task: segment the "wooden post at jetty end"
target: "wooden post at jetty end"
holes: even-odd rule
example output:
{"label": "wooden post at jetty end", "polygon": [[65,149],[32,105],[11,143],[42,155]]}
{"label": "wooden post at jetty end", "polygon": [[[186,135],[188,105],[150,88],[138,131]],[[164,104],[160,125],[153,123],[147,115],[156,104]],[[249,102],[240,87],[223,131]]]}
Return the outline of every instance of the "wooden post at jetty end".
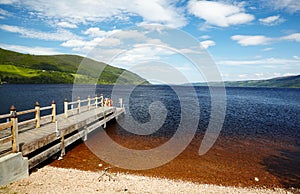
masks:
{"label": "wooden post at jetty end", "polygon": [[35,113],[36,127],[37,128],[41,127],[40,126],[40,106],[38,102],[36,102],[35,105],[35,111],[36,109]]}
{"label": "wooden post at jetty end", "polygon": [[12,124],[11,130],[12,136],[12,152],[15,153],[19,152],[18,135],[18,121],[17,114],[15,106],[12,105],[10,109],[10,112],[11,116],[10,116]]}

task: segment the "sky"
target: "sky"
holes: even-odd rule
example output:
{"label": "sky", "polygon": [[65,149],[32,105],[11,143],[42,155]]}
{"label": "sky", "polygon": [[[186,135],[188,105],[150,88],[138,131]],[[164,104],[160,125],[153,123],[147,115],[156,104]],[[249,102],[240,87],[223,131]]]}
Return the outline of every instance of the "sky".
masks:
{"label": "sky", "polygon": [[[131,70],[145,77],[147,73],[152,72],[152,76],[157,72],[168,72],[172,65],[191,82],[203,81],[204,76],[208,81],[209,73],[217,70],[222,80],[228,81],[239,80],[253,80],[300,74],[300,0],[256,0],[244,1],[222,0],[214,1],[192,0],[121,0],[115,1],[93,0],[61,0],[57,1],[41,0],[0,0],[0,48],[37,55],[74,54],[90,57],[97,60],[109,63],[115,66]],[[193,67],[191,60],[203,59],[199,69]],[[139,64],[147,64],[147,68],[140,68]],[[95,55],[95,48],[99,49]],[[209,70],[201,65],[205,65]],[[193,55],[197,54],[198,58]]]}

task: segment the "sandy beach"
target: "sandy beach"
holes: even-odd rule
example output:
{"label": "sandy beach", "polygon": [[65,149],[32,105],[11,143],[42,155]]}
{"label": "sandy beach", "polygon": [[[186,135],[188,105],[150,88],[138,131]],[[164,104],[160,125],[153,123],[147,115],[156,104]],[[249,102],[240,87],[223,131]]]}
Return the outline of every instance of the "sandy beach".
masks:
{"label": "sandy beach", "polygon": [[28,193],[73,193],[71,194],[82,193],[239,193],[243,194],[260,193],[264,194],[275,193],[293,193],[284,189],[276,188],[271,189],[253,188],[229,187],[205,184],[199,184],[187,181],[171,180],[160,178],[148,177],[136,175],[120,173],[111,173],[101,170],[97,172],[86,171],[82,171],[74,169],[68,169],[46,166],[32,173],[28,178],[21,180],[0,189],[0,193],[21,193],[19,194]]}

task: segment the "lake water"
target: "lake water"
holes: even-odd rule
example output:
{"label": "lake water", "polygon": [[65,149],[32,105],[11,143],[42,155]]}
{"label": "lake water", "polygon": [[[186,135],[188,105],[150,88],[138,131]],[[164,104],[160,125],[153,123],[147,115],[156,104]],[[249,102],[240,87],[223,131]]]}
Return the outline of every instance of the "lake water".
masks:
{"label": "lake water", "polygon": [[[195,137],[186,149],[173,160],[160,167],[144,171],[131,172],[146,175],[193,181],[201,183],[241,186],[292,187],[300,188],[300,102],[300,89],[260,88],[226,88],[226,114],[220,135],[212,148],[205,155],[199,156],[198,150],[204,134],[208,127],[212,111],[211,104],[212,98],[208,87],[168,86],[139,86],[135,88],[124,86],[116,88],[100,85],[95,88],[91,86],[78,86],[74,92],[72,85],[1,85],[0,90],[0,114],[8,113],[11,105],[15,105],[18,111],[34,108],[36,100],[43,106],[49,106],[54,99],[57,104],[57,112],[62,114],[64,98],[70,100],[80,95],[83,100],[89,95],[102,94],[106,97],[111,97],[113,92],[113,100],[118,107],[118,97],[123,97],[127,114],[119,120],[125,120],[131,116],[143,126],[154,120],[153,124],[159,123],[162,117],[163,123],[152,133],[151,129],[142,128],[143,132],[150,130],[148,135],[134,135],[128,131],[135,132],[136,125],[127,125],[126,130],[114,121],[109,125],[106,131],[111,138],[119,144],[129,148],[144,150],[155,148],[169,140],[171,136],[175,134],[177,129],[182,125],[181,118],[196,118],[197,122],[185,123],[184,133],[197,132]],[[86,170],[99,171],[99,162],[105,167],[112,165],[101,160],[102,156],[97,158],[83,142],[74,146],[61,161],[56,160],[51,163],[53,166]],[[196,124],[196,131],[190,129],[188,124]],[[118,172],[125,170],[115,167],[111,169]],[[259,182],[255,181],[254,177],[259,177]],[[93,136],[87,139],[93,142]]]}
{"label": "lake water", "polygon": [[[226,98],[227,102],[225,119],[221,133],[224,135],[256,135],[260,134],[279,137],[288,136],[296,137],[300,141],[300,89],[262,88],[226,88]],[[172,135],[180,123],[181,111],[180,107],[183,103],[195,101],[195,95],[190,93],[190,88],[186,86],[168,87],[170,86],[138,86],[131,92],[128,104],[125,104],[126,110],[130,112],[133,118],[141,123],[145,123],[150,121],[149,107],[152,102],[159,101],[163,104],[167,111],[165,122],[161,128],[157,132],[151,135],[157,136],[164,135]],[[19,111],[33,108],[36,101],[40,103],[41,107],[50,105],[53,99],[57,105],[57,113],[63,113],[63,99],[72,100],[72,85],[2,85],[0,88],[0,114],[8,113],[11,105],[14,105]],[[211,107],[211,97],[208,87],[195,87],[196,95],[200,109],[200,117],[197,132],[204,132],[207,128],[209,122]],[[96,87],[94,91],[89,88],[92,86],[83,86],[76,87],[81,95],[81,99],[85,99],[89,95],[102,94],[106,97],[110,97],[113,89],[113,86],[100,85]],[[132,88],[128,86],[123,86],[116,92],[119,97],[126,97]],[[185,95],[180,100],[173,88]],[[119,131],[125,135],[126,131]],[[118,98],[113,100],[118,103]]]}

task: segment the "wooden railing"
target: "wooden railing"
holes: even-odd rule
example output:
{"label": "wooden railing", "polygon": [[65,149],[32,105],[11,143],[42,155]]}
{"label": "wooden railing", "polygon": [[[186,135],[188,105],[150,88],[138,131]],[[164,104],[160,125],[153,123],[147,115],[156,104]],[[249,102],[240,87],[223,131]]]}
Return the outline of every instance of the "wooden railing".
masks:
{"label": "wooden railing", "polygon": [[[19,151],[18,138],[19,131],[19,127],[28,124],[35,123],[35,128],[39,128],[40,127],[41,119],[51,118],[51,122],[55,122],[56,120],[56,105],[54,101],[53,101],[51,105],[46,107],[41,108],[38,102],[36,102],[35,107],[34,109],[33,109],[17,112],[15,107],[12,105],[10,109],[10,113],[8,114],[0,115],[0,119],[7,119],[8,121],[0,124],[0,131],[5,130],[11,130],[11,134],[4,136],[6,137],[0,137],[0,144],[2,144],[6,143],[10,141],[12,142],[12,152],[15,152],[14,153]],[[18,118],[19,116],[28,114],[30,113],[35,113],[35,117],[32,119],[27,120],[20,122],[18,122]],[[41,117],[41,111],[45,111],[46,110],[51,110],[51,114]]]}
{"label": "wooden railing", "polygon": [[89,111],[92,109],[100,107],[113,106],[113,102],[112,100],[108,98],[104,98],[102,94],[100,96],[96,96],[92,98],[89,95],[87,99],[81,100],[79,96],[76,101],[68,102],[67,99],[65,99],[64,104],[64,114],[66,118],[70,116],[70,112],[72,114],[80,114],[80,113],[85,111]]}
{"label": "wooden railing", "polygon": [[[6,115],[0,115],[0,119],[5,119],[9,120],[5,123],[1,123],[0,126],[0,131],[3,130],[11,128],[11,132],[10,135],[0,139],[0,144],[3,144],[7,142],[11,141],[13,142],[11,143],[16,142],[15,130],[17,127],[17,125],[15,125],[15,121],[13,120],[16,118],[10,119],[15,115],[8,114],[4,114]],[[13,151],[17,150],[16,145],[17,144],[14,144],[13,149]],[[13,106],[11,109],[11,111],[13,107],[14,108]],[[14,123],[14,128],[13,126]]]}
{"label": "wooden railing", "polygon": [[[12,141],[12,152],[19,152],[18,138],[18,134],[28,128],[27,124],[28,125],[33,123],[35,128],[39,128],[41,125],[41,120],[47,119],[51,120],[46,122],[50,122],[57,124],[56,119],[56,105],[53,100],[51,105],[46,107],[41,107],[37,101],[34,109],[26,110],[17,112],[16,108],[13,106],[11,106],[9,114],[0,115],[0,120],[6,120],[8,121],[0,124],[0,145]],[[69,102],[65,99],[64,106],[64,113],[65,117],[71,116],[70,113],[76,114],[100,107],[113,106],[113,101],[108,98],[104,98],[102,94],[99,97],[95,96],[94,98],[90,98],[90,96],[86,99],[82,100],[78,97],[77,101]],[[31,113],[35,114],[34,118],[25,120],[21,122],[18,121],[18,117],[22,115],[30,114]],[[41,111],[51,110],[51,114],[46,115],[41,117]],[[123,108],[123,102],[121,98],[119,100],[120,107]],[[32,129],[32,126],[29,126],[29,129]],[[42,122],[45,124],[45,121]],[[58,128],[56,125],[56,129]]]}

